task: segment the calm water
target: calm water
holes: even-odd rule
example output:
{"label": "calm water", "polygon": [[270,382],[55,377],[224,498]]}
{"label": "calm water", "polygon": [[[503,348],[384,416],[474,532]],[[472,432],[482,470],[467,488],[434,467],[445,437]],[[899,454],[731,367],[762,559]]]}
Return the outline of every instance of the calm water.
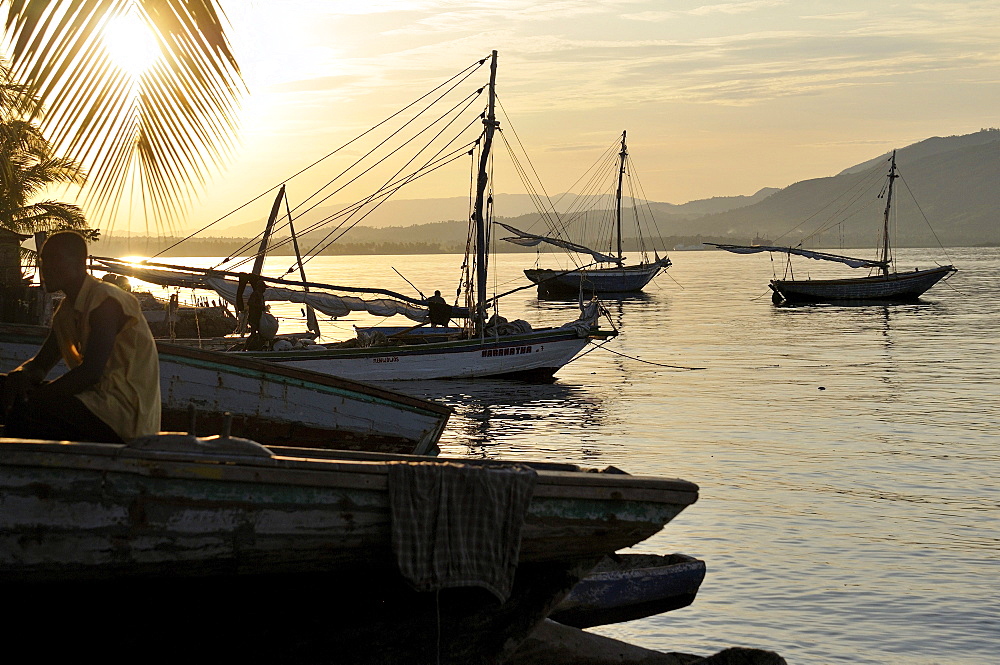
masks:
{"label": "calm water", "polygon": [[[674,266],[640,297],[607,304],[621,337],[564,368],[553,386],[484,381],[393,384],[397,389],[442,399],[457,408],[441,446],[447,455],[566,461],[601,467],[612,464],[632,473],[680,477],[700,484],[702,498],[656,536],[636,547],[636,551],[683,552],[706,560],[708,574],[694,606],[660,616],[595,631],[649,648],[706,654],[734,645],[773,649],[792,663],[985,663],[1000,659],[1000,437],[1000,249],[954,249],[947,253],[905,249],[897,256],[900,267],[929,267],[937,259],[955,264],[961,272],[929,292],[920,304],[896,306],[775,308],[765,287],[773,268],[767,256],[739,256],[717,252],[673,252]],[[460,257],[451,256],[321,257],[308,265],[311,279],[412,291],[390,268],[394,267],[425,292],[454,293]],[[539,325],[574,319],[575,304],[538,301],[530,289],[507,298],[500,314]],[[495,262],[497,291],[520,284],[520,270],[534,262],[534,255],[501,255]],[[362,316],[325,324],[332,337],[350,337],[353,325],[374,322]],[[824,274],[824,266],[809,265],[813,277]],[[269,266],[287,268],[288,259],[276,259]]]}

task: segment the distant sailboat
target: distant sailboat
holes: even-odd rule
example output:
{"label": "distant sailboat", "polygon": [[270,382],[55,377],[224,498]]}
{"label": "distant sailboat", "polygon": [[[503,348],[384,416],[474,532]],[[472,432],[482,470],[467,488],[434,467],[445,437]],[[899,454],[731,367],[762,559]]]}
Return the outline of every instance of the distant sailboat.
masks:
{"label": "distant sailboat", "polygon": [[785,247],[769,245],[754,245],[750,246],[706,243],[727,251],[740,254],[767,252],[779,252],[819,260],[838,262],[854,268],[874,268],[878,273],[865,277],[837,279],[771,279],[769,287],[772,291],[772,299],[775,304],[809,302],[854,301],[903,301],[916,299],[942,279],[958,271],[951,265],[900,273],[889,269],[893,262],[890,249],[889,224],[895,178],[900,177],[897,171],[895,150],[890,161],[883,222],[880,255],[874,260],[857,258],[793,247]]}
{"label": "distant sailboat", "polygon": [[539,295],[562,295],[575,296],[581,292],[587,294],[632,293],[641,291],[654,277],[671,265],[669,257],[660,258],[654,251],[654,260],[641,262],[634,265],[625,265],[622,246],[622,191],[628,156],[626,141],[626,131],[622,133],[618,164],[614,232],[613,240],[616,246],[616,253],[612,255],[596,251],[583,245],[559,238],[531,234],[505,224],[500,224],[516,236],[504,238],[505,241],[524,246],[536,246],[542,243],[550,244],[589,257],[599,264],[616,264],[608,267],[588,267],[571,270],[546,269],[540,268],[528,269],[523,272],[529,280],[538,285]]}

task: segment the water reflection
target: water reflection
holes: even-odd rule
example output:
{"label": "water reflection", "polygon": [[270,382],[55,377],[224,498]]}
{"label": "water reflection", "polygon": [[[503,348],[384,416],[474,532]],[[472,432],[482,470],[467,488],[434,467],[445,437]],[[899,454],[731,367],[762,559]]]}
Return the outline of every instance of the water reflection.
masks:
{"label": "water reflection", "polygon": [[[639,302],[652,302],[656,297],[644,292],[636,292],[634,293],[603,293],[599,295],[599,299],[607,306],[610,303]],[[543,295],[539,294],[536,299],[540,302],[551,303],[571,303],[575,305],[578,303],[578,298],[552,295]]]}
{"label": "water reflection", "polygon": [[593,441],[606,424],[604,401],[585,386],[561,384],[539,384],[511,381],[438,381],[394,383],[386,387],[411,395],[443,402],[455,409],[440,443],[444,454],[471,457],[494,458],[521,452],[538,453],[540,440],[558,449],[568,445],[578,450]]}
{"label": "water reflection", "polygon": [[[652,294],[640,292],[623,294],[603,294],[598,298],[608,313],[615,328],[621,330],[624,326],[627,317],[633,318],[642,316],[646,313],[654,312],[658,316],[666,315],[670,308],[670,301],[659,294]],[[579,307],[578,301],[574,299],[540,296],[525,303],[537,311],[558,313],[569,312],[575,312]]]}
{"label": "water reflection", "polygon": [[781,301],[772,303],[775,308],[782,309],[813,308],[857,308],[901,306],[930,305],[934,303],[918,298],[901,298],[893,299],[884,299],[838,300],[834,302],[793,302]]}

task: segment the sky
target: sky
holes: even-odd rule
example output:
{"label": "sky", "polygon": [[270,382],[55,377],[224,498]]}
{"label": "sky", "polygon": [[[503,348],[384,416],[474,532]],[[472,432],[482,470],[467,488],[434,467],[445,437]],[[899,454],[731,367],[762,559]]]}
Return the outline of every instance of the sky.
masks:
{"label": "sky", "polygon": [[[200,226],[224,216],[494,49],[499,52],[498,95],[548,192],[566,191],[623,130],[628,130],[630,152],[648,199],[673,203],[717,196],[749,195],[765,187],[783,187],[800,180],[832,175],[847,167],[925,138],[969,133],[1000,125],[1000,0],[906,2],[767,0],[716,2],[708,0],[485,0],[473,3],[454,0],[223,0],[233,44],[249,93],[243,101],[239,141],[227,167],[211,181],[179,227]],[[468,183],[440,179],[397,197],[416,198],[465,195]],[[266,216],[270,203],[266,200],[219,226]],[[520,182],[497,183],[499,192],[521,193]],[[304,183],[288,190],[291,199],[311,193]]]}

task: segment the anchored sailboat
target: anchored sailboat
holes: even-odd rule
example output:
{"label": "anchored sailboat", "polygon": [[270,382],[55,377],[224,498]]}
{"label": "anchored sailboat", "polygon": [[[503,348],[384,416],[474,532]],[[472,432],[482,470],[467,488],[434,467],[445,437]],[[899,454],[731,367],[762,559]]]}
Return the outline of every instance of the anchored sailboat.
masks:
{"label": "anchored sailboat", "polygon": [[501,226],[516,235],[503,240],[522,246],[536,246],[542,243],[550,244],[590,258],[597,264],[616,264],[608,267],[585,267],[569,270],[535,268],[523,271],[527,278],[538,286],[538,291],[541,296],[574,295],[581,293],[598,294],[639,292],[658,274],[670,266],[672,261],[667,257],[660,258],[654,250],[654,260],[626,266],[623,254],[622,213],[622,196],[624,179],[627,172],[628,156],[626,141],[626,131],[622,133],[617,164],[617,183],[615,199],[615,217],[613,241],[616,247],[616,254],[606,254],[561,238],[530,234],[505,224]]}
{"label": "anchored sailboat", "polygon": [[796,255],[812,259],[839,262],[854,268],[869,268],[878,272],[865,277],[837,279],[771,279],[769,287],[772,291],[772,299],[775,304],[809,302],[852,301],[900,301],[915,300],[942,279],[958,271],[951,265],[901,273],[889,269],[893,262],[890,246],[890,215],[895,179],[900,177],[897,171],[895,150],[890,159],[880,251],[878,258],[870,260],[804,249],[800,247],[762,246],[749,246],[707,243],[733,253],[746,254],[765,252],[786,253],[789,257]]}
{"label": "anchored sailboat", "polygon": [[[461,327],[421,328],[431,320],[429,299],[416,299],[383,289],[348,288],[319,283],[266,278],[255,269],[254,280],[265,285],[263,300],[300,302],[331,316],[342,316],[350,311],[362,311],[381,316],[402,314],[419,324],[408,328],[373,328],[359,331],[357,340],[282,350],[233,351],[256,358],[346,378],[366,380],[418,380],[423,379],[497,377],[547,381],[592,341],[615,337],[615,330],[603,330],[596,324],[603,311],[598,302],[581,303],[580,317],[561,326],[533,329],[526,321],[507,321],[496,315],[488,316],[498,297],[488,298],[488,240],[491,221],[490,164],[494,133],[500,128],[495,115],[497,55],[495,50],[489,59],[488,105],[482,116],[483,131],[472,144],[479,150],[469,246],[474,249],[463,266],[472,266],[473,273],[464,285],[467,306],[449,308],[450,319],[465,319]],[[105,269],[160,284],[212,289],[234,304],[248,275],[222,270],[199,271],[150,262],[137,265],[104,258],[99,263]],[[334,294],[329,291],[351,291],[388,296],[374,299]],[[391,183],[391,192],[399,188],[397,183],[413,179],[405,176]],[[370,197],[386,197],[385,190]]]}

